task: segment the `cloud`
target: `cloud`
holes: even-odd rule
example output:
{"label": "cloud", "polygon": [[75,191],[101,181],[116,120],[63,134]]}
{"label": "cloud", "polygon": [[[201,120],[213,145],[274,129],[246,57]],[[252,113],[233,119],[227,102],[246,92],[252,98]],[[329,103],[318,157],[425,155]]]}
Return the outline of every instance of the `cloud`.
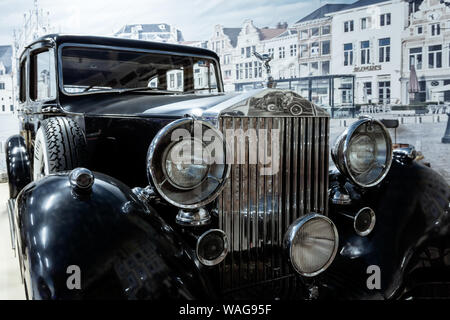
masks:
{"label": "cloud", "polygon": [[[49,10],[51,24],[55,27],[57,32],[103,35],[111,35],[125,24],[142,23],[159,23],[163,22],[172,24],[181,29],[186,40],[206,40],[211,36],[214,25],[219,24],[231,27],[240,27],[245,19],[252,19],[257,26],[274,26],[277,22],[286,21],[291,24],[326,3],[318,0],[193,0],[189,1],[173,0],[40,0],[39,5],[45,12]],[[23,13],[27,12],[33,8],[33,0],[0,0],[0,43],[7,43],[12,41],[12,32],[14,28],[20,28],[23,20]],[[331,0],[327,3],[335,2],[339,0]],[[346,0],[338,2],[352,2]]]}

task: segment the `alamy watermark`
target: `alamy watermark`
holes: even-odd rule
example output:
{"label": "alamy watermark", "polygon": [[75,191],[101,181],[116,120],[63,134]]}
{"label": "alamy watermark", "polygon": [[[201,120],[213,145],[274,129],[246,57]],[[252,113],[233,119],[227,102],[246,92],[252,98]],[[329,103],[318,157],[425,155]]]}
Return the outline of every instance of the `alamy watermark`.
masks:
{"label": "alamy watermark", "polygon": [[240,129],[228,129],[224,130],[222,137],[218,136],[218,132],[213,129],[202,130],[202,125],[196,121],[194,123],[194,130],[188,130],[183,128],[179,128],[173,131],[171,137],[171,141],[175,143],[169,152],[168,157],[175,164],[194,164],[198,165],[205,164],[239,164],[260,165],[259,170],[261,175],[276,175],[280,168],[280,129],[260,129],[250,128],[246,130]]}

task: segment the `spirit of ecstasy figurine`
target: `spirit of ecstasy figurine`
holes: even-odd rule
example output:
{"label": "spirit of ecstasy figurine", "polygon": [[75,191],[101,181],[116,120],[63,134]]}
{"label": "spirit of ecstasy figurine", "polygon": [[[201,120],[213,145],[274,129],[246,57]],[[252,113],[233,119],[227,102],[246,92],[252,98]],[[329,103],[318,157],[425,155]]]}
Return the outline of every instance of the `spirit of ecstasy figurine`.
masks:
{"label": "spirit of ecstasy figurine", "polygon": [[273,55],[271,54],[260,54],[255,51],[253,53],[255,57],[263,62],[266,70],[267,78],[267,87],[270,88],[275,88],[276,86],[276,84],[272,76],[271,75],[271,68],[269,62],[273,59]]}

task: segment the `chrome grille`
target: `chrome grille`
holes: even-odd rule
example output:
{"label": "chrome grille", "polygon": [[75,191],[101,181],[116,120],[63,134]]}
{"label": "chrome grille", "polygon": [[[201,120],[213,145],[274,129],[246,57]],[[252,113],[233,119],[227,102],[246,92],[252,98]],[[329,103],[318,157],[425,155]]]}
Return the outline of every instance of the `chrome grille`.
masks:
{"label": "chrome grille", "polygon": [[[289,267],[283,262],[281,246],[284,234],[291,223],[300,216],[310,212],[327,213],[329,117],[257,117],[221,116],[219,123],[220,130],[225,133],[227,129],[242,129],[238,135],[232,148],[234,161],[231,170],[230,178],[218,200],[219,226],[228,235],[230,243],[230,253],[221,265],[221,286],[224,291],[232,290],[274,279],[281,279],[290,275]],[[267,167],[260,163],[268,163],[273,151],[280,164],[278,172],[273,171],[268,175],[262,175],[260,169]],[[245,134],[248,129],[256,129],[258,141],[252,141]],[[258,129],[266,129],[268,138],[264,139]],[[272,139],[273,129],[279,129],[279,136]],[[243,151],[242,159],[241,164],[236,164]],[[250,161],[256,155],[257,163]],[[259,154],[262,146],[265,151]]]}

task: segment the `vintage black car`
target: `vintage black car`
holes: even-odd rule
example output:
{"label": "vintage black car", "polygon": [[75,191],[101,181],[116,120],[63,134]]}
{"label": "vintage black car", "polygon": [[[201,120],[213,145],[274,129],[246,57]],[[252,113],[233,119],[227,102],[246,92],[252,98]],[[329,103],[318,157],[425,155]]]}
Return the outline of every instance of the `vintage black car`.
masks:
{"label": "vintage black car", "polygon": [[364,116],[346,129],[333,146],[331,155],[336,167],[330,171],[329,114],[294,92],[265,87],[244,93],[224,93],[218,56],[207,49],[116,38],[62,35],[47,35],[28,45],[20,57],[20,133],[7,140],[6,153],[10,193],[9,208],[12,244],[17,253],[26,294],[29,299],[81,299],[100,298],[153,299],[398,299],[449,296],[450,253],[449,186],[439,174],[415,160],[411,147],[394,151],[388,130],[380,121]]}

